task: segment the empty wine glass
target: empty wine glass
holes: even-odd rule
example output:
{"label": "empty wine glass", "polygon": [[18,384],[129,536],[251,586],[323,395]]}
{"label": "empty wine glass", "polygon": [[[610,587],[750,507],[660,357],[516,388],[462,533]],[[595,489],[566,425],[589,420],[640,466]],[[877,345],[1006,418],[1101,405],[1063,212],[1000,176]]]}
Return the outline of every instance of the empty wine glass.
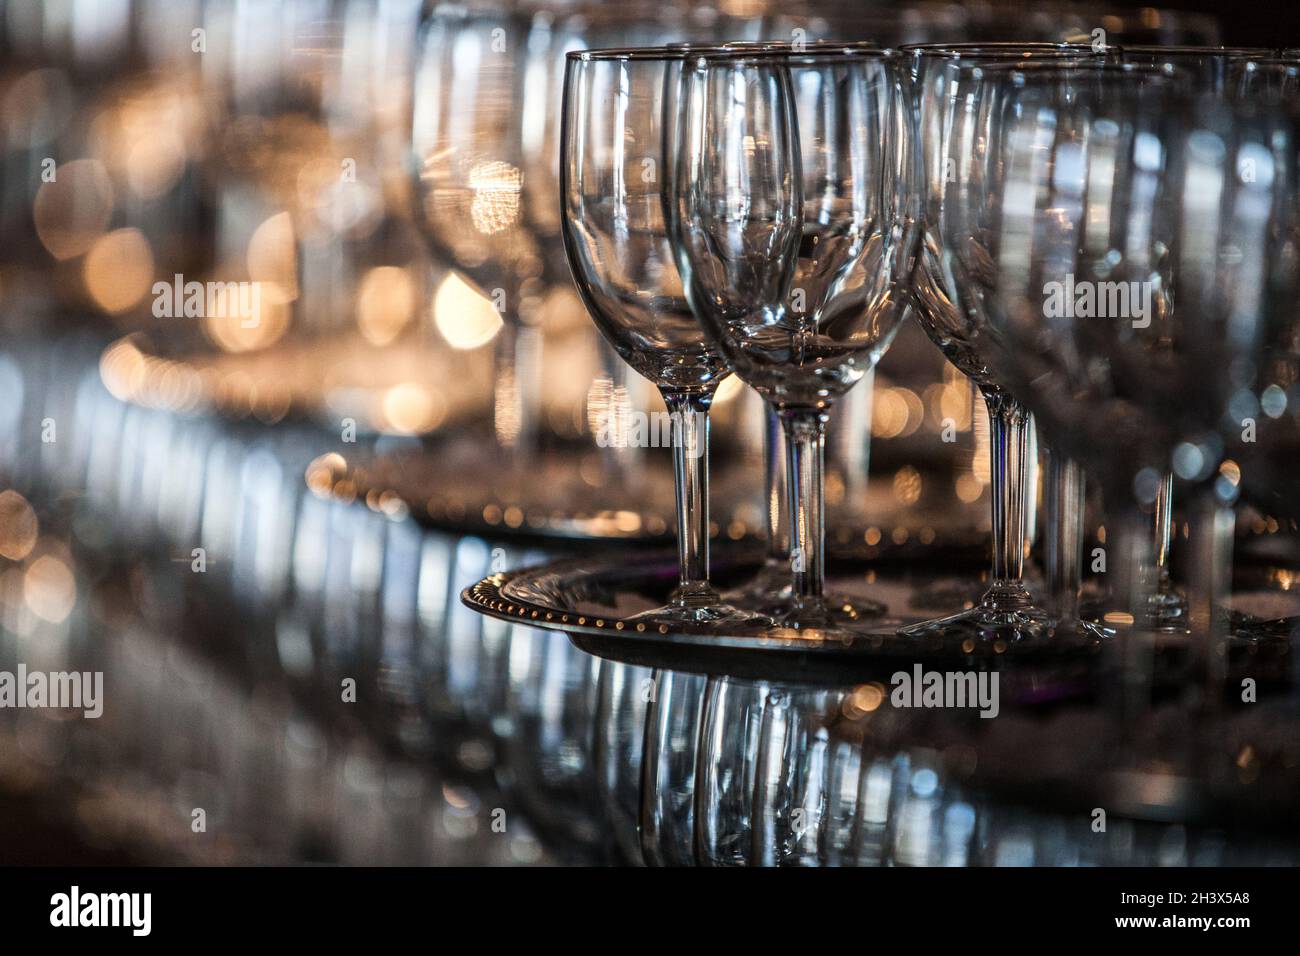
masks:
{"label": "empty wine glass", "polygon": [[676,481],[679,583],[667,606],[644,614],[648,620],[674,625],[716,621],[753,621],[755,617],[723,604],[708,579],[708,411],[718,384],[730,371],[720,351],[710,343],[691,313],[670,247],[663,184],[676,159],[665,126],[665,99],[675,88],[685,49],[576,51],[567,56],[561,141],[562,234],[573,277],[590,315],[605,338],[630,366],[658,386],[670,414]]}
{"label": "empty wine glass", "polygon": [[[724,595],[730,601],[740,606],[779,608],[789,603],[793,593],[791,573],[790,509],[787,468],[787,447],[779,412],[772,404],[765,402],[762,444],[764,471],[763,505],[766,545],[765,561],[755,576]],[[812,36],[813,31],[803,19],[787,21],[782,15],[770,15],[765,32],[775,35],[799,36],[805,48],[841,49],[846,45]],[[789,49],[792,44],[784,41],[767,40],[744,42],[732,41],[719,45],[735,52]],[[847,480],[866,484],[865,454],[853,461],[850,455],[843,455]],[[843,444],[851,447],[853,442],[861,442],[860,449],[870,440],[869,428],[864,436],[859,428]],[[868,372],[864,388],[868,393],[859,405],[867,408],[865,415],[869,420],[872,378]],[[685,78],[679,77],[678,87],[670,95],[680,102],[686,94]],[[686,104],[668,101],[665,108],[674,114]],[[851,44],[856,47],[877,45],[873,40]],[[671,136],[683,132],[680,121]],[[669,210],[671,216],[677,205],[672,203]],[[855,423],[851,419],[843,424],[850,427]],[[896,24],[896,18],[888,17],[888,22]],[[865,610],[865,601],[859,610]]]}
{"label": "empty wine glass", "polygon": [[[1196,90],[1234,95],[1247,95],[1253,81],[1261,75],[1254,65],[1273,56],[1267,48],[1206,46],[1147,46],[1123,44],[1120,55],[1124,63],[1162,72],[1176,71],[1181,79],[1192,82]],[[1165,471],[1161,477],[1154,506],[1154,551],[1153,588],[1150,597],[1147,625],[1162,630],[1182,629],[1186,626],[1187,596],[1173,582],[1170,569],[1170,557],[1173,541],[1173,471]]]}
{"label": "empty wine glass", "polygon": [[516,453],[508,460],[522,469],[537,438],[541,337],[536,321],[549,267],[555,262],[530,226],[532,209],[525,179],[532,127],[545,127],[545,114],[532,99],[540,89],[526,53],[536,34],[534,22],[520,9],[465,9],[448,5],[436,7],[422,31],[412,104],[411,147],[415,163],[417,221],[437,256],[473,283],[501,314],[504,324],[496,335],[494,425],[499,447]]}
{"label": "empty wine glass", "polygon": [[[1240,123],[1222,96],[1191,97],[1197,88],[1194,74],[1125,65],[1039,60],[940,66],[948,81],[962,85],[952,129],[980,136],[973,158],[943,190],[951,199],[938,219],[945,271],[960,275],[961,311],[978,335],[989,376],[1029,404],[1051,440],[1080,460],[1102,483],[1111,512],[1107,545],[1111,557],[1112,607],[1105,620],[1127,628],[1147,629],[1154,581],[1150,536],[1135,505],[1154,503],[1167,470],[1194,484],[1201,521],[1192,523],[1196,591],[1188,609],[1195,650],[1211,671],[1222,663],[1215,646],[1231,526],[1223,513],[1223,441],[1218,432],[1232,415],[1256,342],[1278,339],[1261,302],[1285,270],[1266,270],[1284,176],[1270,147],[1276,132]],[[1126,684],[1141,680],[1140,672],[1129,669]]]}
{"label": "empty wine glass", "polygon": [[[993,565],[990,586],[977,606],[951,616],[905,628],[903,634],[955,643],[968,653],[981,644],[999,650],[1050,636],[1095,638],[1100,631],[1079,621],[1068,606],[1051,613],[1036,605],[1022,580],[1026,526],[1024,499],[1028,411],[990,368],[990,350],[996,347],[980,305],[980,290],[997,285],[975,224],[986,210],[998,210],[1002,201],[995,184],[989,181],[997,98],[989,92],[1044,65],[1073,70],[1082,75],[1117,59],[1115,52],[1075,44],[1016,44],[924,45],[907,48],[910,108],[915,120],[916,146],[906,173],[923,221],[923,238],[913,279],[918,321],[947,358],[982,390],[989,418],[991,443],[990,486],[992,503]],[[1077,514],[1060,517],[1065,522],[1079,521]]]}
{"label": "empty wine glass", "polygon": [[[1248,501],[1268,515],[1290,520],[1292,529],[1300,515],[1300,472],[1293,466],[1300,457],[1300,311],[1297,307],[1300,297],[1293,285],[1300,273],[1294,261],[1300,244],[1300,194],[1294,185],[1300,181],[1299,156],[1295,151],[1296,95],[1300,90],[1300,49],[1285,49],[1276,57],[1251,60],[1237,68],[1231,92],[1241,100],[1268,105],[1259,109],[1277,125],[1289,124],[1287,134],[1275,137],[1276,162],[1290,186],[1275,214],[1275,234],[1279,240],[1270,245],[1269,270],[1273,278],[1265,287],[1272,293],[1267,300],[1265,330],[1256,340],[1255,353],[1250,362],[1237,369],[1240,411],[1252,413],[1227,422],[1228,455],[1240,469],[1238,481],[1243,501]],[[1296,627],[1296,618],[1270,622],[1263,630],[1287,635]],[[1259,427],[1249,443],[1243,419],[1255,422]],[[1252,636],[1261,629],[1238,624],[1236,635]]]}
{"label": "empty wine glass", "polygon": [[889,345],[905,313],[906,298],[898,289],[912,235],[898,205],[896,185],[896,55],[867,46],[797,46],[785,44],[763,48],[698,52],[682,72],[683,92],[677,116],[681,157],[672,191],[674,244],[694,314],[742,380],[756,389],[781,417],[787,448],[793,592],[789,600],[767,609],[786,627],[822,629],[851,624],[885,610],[873,601],[825,596],[823,466],[826,423],[835,401],[874,367]]}
{"label": "empty wine glass", "polygon": [[[559,166],[558,142],[565,52],[586,48],[678,46],[710,44],[722,41],[743,42],[758,35],[762,19],[753,11],[738,10],[733,14],[698,8],[667,7],[656,0],[631,0],[614,6],[586,0],[557,13],[548,49],[543,51],[548,62],[536,70],[549,81],[530,80],[529,88],[548,86],[536,92],[537,105],[526,109],[546,112],[547,122],[529,121],[528,126],[536,128],[537,148],[529,150],[537,158],[525,171],[531,221],[547,254],[558,256],[563,266],[563,285],[572,288],[560,233]],[[609,345],[597,336],[600,365],[599,378],[592,383],[587,409],[597,411],[590,426],[598,438],[603,431],[623,431],[619,423],[627,405],[640,406],[648,399],[642,382]],[[603,480],[629,499],[644,495],[645,449],[629,448],[620,440],[602,444]],[[555,93],[552,99],[549,80],[553,72]],[[553,71],[548,60],[558,51]]]}

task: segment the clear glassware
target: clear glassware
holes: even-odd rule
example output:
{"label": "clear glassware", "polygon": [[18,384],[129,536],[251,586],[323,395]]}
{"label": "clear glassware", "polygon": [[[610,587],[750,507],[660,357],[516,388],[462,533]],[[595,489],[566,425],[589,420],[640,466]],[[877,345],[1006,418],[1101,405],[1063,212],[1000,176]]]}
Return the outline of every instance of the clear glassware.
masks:
{"label": "clear glassware", "polygon": [[[765,562],[756,575],[724,594],[725,599],[739,606],[773,608],[788,604],[792,596],[789,503],[786,442],[779,414],[773,406],[764,402],[764,421],[762,431],[762,455],[764,474],[763,503],[764,529],[767,551]],[[809,28],[808,10],[768,10],[755,17],[757,24],[742,19],[743,30],[738,30],[736,24],[728,24],[720,34],[729,37],[747,35],[756,24],[767,39],[757,40],[729,39],[716,45],[734,52],[789,49],[793,41],[778,38],[794,36],[807,48],[841,48],[845,45],[825,38],[822,21],[817,20],[816,37]],[[855,431],[842,442],[841,454],[829,456],[832,461],[843,466],[845,483],[860,492],[865,486],[870,435]],[[865,376],[867,394],[855,403],[869,420],[872,375]],[[679,98],[685,94],[684,83],[669,95]],[[874,39],[852,45],[871,46],[879,45]],[[891,15],[884,18],[889,24],[896,24],[898,18]],[[701,44],[694,44],[696,54],[705,52]],[[665,107],[673,112],[681,107],[671,103]],[[690,48],[692,44],[682,43],[675,46]]]}
{"label": "clear glassware", "polygon": [[[633,0],[615,5],[586,1],[538,16],[539,21],[550,23],[543,42],[530,43],[530,101],[525,114],[546,114],[545,122],[529,121],[532,163],[525,169],[530,220],[547,255],[558,256],[563,267],[561,285],[572,288],[560,233],[559,158],[558,143],[565,53],[575,50],[617,47],[697,46],[723,42],[753,42],[761,30],[761,9],[741,9],[731,13],[698,8],[667,6],[654,0]],[[601,429],[613,427],[611,420],[621,409],[618,399],[638,410],[649,395],[636,374],[603,339],[596,337],[601,380],[591,384],[602,398],[596,400],[597,416],[592,426],[600,452],[604,484],[629,500],[645,495],[646,449],[601,440]]]}
{"label": "clear glassware", "polygon": [[[960,85],[960,108],[946,118],[954,143],[980,133],[971,157],[938,191],[951,200],[936,222],[944,274],[958,275],[959,307],[989,377],[1030,406],[1051,440],[1100,480],[1111,512],[1107,538],[1111,600],[1105,620],[1126,633],[1149,631],[1156,622],[1149,612],[1159,583],[1149,522],[1136,506],[1156,504],[1170,470],[1193,490],[1194,534],[1188,618],[1194,656],[1206,674],[1221,668],[1222,609],[1230,559],[1231,521],[1224,507],[1235,493],[1221,479],[1226,433],[1236,426],[1247,371],[1262,367],[1257,343],[1285,341],[1285,324],[1263,307],[1285,271],[1269,253],[1288,182],[1272,146],[1278,130],[1241,120],[1221,92],[1197,95],[1196,73],[1152,65],[1019,55],[999,62],[960,46],[932,57],[934,85]],[[1143,640],[1125,640],[1125,695],[1142,683]]]}
{"label": "clear glassware", "polygon": [[[1300,401],[1295,400],[1295,383],[1300,381],[1300,313],[1286,283],[1275,283],[1276,297],[1270,301],[1267,333],[1257,338],[1258,354],[1253,363],[1257,378],[1250,385],[1261,411],[1259,440],[1246,446],[1238,429],[1230,452],[1246,461],[1240,484],[1244,495],[1268,513],[1289,516],[1294,522],[1300,512],[1300,472],[1292,466],[1300,456]],[[1241,98],[1266,102],[1270,111],[1280,109],[1286,119],[1294,122],[1296,97],[1300,90],[1300,48],[1287,48],[1275,58],[1252,61],[1239,74],[1240,84],[1235,90]],[[1279,234],[1293,237],[1291,241],[1273,244],[1272,271],[1279,277],[1295,277],[1294,267],[1289,267],[1295,249],[1294,238],[1300,227],[1299,198],[1293,189],[1277,216]],[[1295,154],[1279,153],[1279,161],[1295,183]]]}
{"label": "clear glassware", "polygon": [[650,677],[653,694],[648,702],[644,728],[639,826],[643,859],[650,866],[688,866],[694,863],[695,797],[698,746],[707,681],[704,676],[679,671],[655,670]]}
{"label": "clear glassware", "polygon": [[729,677],[710,677],[707,682],[700,719],[694,787],[694,844],[696,865],[714,867],[745,866],[752,862],[754,837],[753,827],[754,799],[762,754],[764,715],[768,706],[769,686],[766,682]]}
{"label": "clear glassware", "polygon": [[664,186],[677,159],[665,123],[665,100],[673,91],[686,53],[683,49],[577,51],[568,55],[561,136],[561,181],[563,238],[574,280],[589,313],[603,336],[629,365],[659,388],[670,415],[676,483],[679,583],[668,606],[645,613],[647,620],[675,625],[723,621],[754,621],[757,617],[724,604],[708,579],[708,413],[717,384],[731,371],[719,350],[709,341],[691,313],[671,249]]}
{"label": "clear glassware", "polygon": [[[1233,82],[1233,76],[1269,51],[1249,48],[1212,47],[1160,47],[1122,46],[1101,49],[1096,61],[1119,60],[1129,66],[1162,75],[1176,71],[1182,82],[1197,90],[1220,91]],[[1154,513],[1153,547],[1155,564],[1153,574],[1155,585],[1147,615],[1149,624],[1167,630],[1183,629],[1185,623],[1186,599],[1170,580],[1168,558],[1171,543],[1172,473],[1166,472],[1152,487],[1150,508]],[[1032,59],[1056,58],[1059,62],[1072,55],[1087,58],[1084,48],[1023,47],[1007,44],[979,47],[967,46],[967,61],[985,57],[995,62],[1023,55]],[[1067,464],[1063,471],[1054,470],[1067,484],[1073,481],[1072,468]],[[1052,493],[1058,504],[1069,496]],[[1061,584],[1050,569],[1054,587]]]}
{"label": "clear glassware", "polygon": [[[743,39],[757,32],[757,16],[710,16],[705,11],[638,0],[616,6],[582,0],[568,5],[541,5],[528,3],[432,4],[421,29],[410,124],[416,218],[436,258],[478,289],[498,311],[503,323],[493,339],[496,366],[493,423],[502,460],[525,479],[544,439],[548,295],[571,282],[561,237],[558,147],[565,54],[576,49],[617,45],[647,46],[682,41],[710,42],[725,30]],[[608,456],[612,478],[631,485],[625,468]]]}
{"label": "clear glassware", "polygon": [[[1163,73],[1175,71],[1180,78],[1191,81],[1196,90],[1231,96],[1249,96],[1251,82],[1262,75],[1255,65],[1272,57],[1274,52],[1266,48],[1207,46],[1146,46],[1127,44],[1121,46],[1120,54],[1124,63]],[[1159,630],[1171,631],[1185,629],[1187,622],[1187,598],[1183,590],[1174,584],[1170,563],[1173,542],[1174,476],[1172,471],[1165,471],[1161,478],[1153,508],[1154,527],[1153,542],[1154,558],[1153,587],[1148,614],[1148,625]]]}
{"label": "clear glassware", "polygon": [[527,16],[510,8],[468,10],[443,5],[435,9],[421,31],[413,94],[411,130],[416,219],[436,256],[474,284],[502,315],[503,324],[495,338],[494,428],[499,447],[520,463],[535,436],[540,337],[528,318],[547,261],[524,222],[527,209],[524,192],[525,142],[521,115],[527,90],[525,57],[531,24]]}
{"label": "clear glassware", "polygon": [[[789,605],[793,594],[791,569],[790,504],[787,467],[787,445],[779,412],[772,404],[763,402],[765,419],[762,431],[762,456],[764,472],[763,507],[767,555],[757,575],[723,595],[728,601],[744,607],[782,608]],[[838,417],[836,433],[828,431],[828,464],[845,486],[845,497],[854,501],[865,497],[870,443],[870,428],[862,425],[870,420],[874,369],[863,375],[864,383],[847,398],[850,414]],[[764,34],[773,37],[797,37],[805,49],[842,50],[846,44],[825,37],[834,32],[822,18],[825,12],[819,7],[816,18],[808,10],[769,11],[762,16]],[[918,30],[933,23],[932,11],[912,11],[905,16],[889,13],[873,19],[872,39],[851,44],[866,47],[885,45],[880,38],[893,36],[905,21]],[[771,39],[756,41],[729,41],[720,45],[733,52],[790,49],[794,40]],[[870,606],[859,598],[856,603],[860,613],[865,613]]]}
{"label": "clear glassware", "polygon": [[785,45],[696,53],[682,74],[683,92],[677,115],[682,162],[672,191],[674,243],[693,312],[742,380],[757,390],[780,417],[787,448],[792,586],[790,599],[764,609],[787,627],[823,629],[849,626],[885,610],[878,603],[825,595],[823,468],[826,424],[835,401],[869,372],[887,349],[906,311],[906,297],[897,289],[913,234],[898,204],[896,185],[896,55],[871,46]]}
{"label": "clear glassware", "polygon": [[[990,585],[978,605],[954,615],[909,627],[903,632],[921,639],[938,639],[969,652],[979,644],[999,650],[1068,635],[1087,641],[1102,633],[1067,610],[1065,616],[1037,605],[1023,581],[1027,515],[1024,505],[1029,412],[990,368],[990,352],[997,348],[979,304],[979,290],[997,284],[979,244],[970,240],[971,222],[984,209],[998,210],[1003,198],[988,180],[995,104],[979,94],[997,85],[993,77],[1018,76],[1041,67],[1071,68],[1083,75],[1119,58],[1113,48],[1097,52],[1082,44],[993,44],[922,45],[907,48],[910,108],[915,121],[916,145],[908,170],[909,190],[920,205],[924,236],[912,285],[918,321],[947,358],[980,388],[988,411],[991,441],[990,485],[992,510],[993,560]],[[1079,521],[1077,496],[1060,495],[1060,502],[1072,509],[1057,519],[1071,525]],[[1069,485],[1068,469],[1063,470],[1059,479]]]}
{"label": "clear glassware", "polygon": [[647,712],[658,691],[652,669],[606,660],[597,662],[596,703],[591,760],[613,860],[625,864],[636,865],[642,862],[639,825],[642,800],[642,768]]}

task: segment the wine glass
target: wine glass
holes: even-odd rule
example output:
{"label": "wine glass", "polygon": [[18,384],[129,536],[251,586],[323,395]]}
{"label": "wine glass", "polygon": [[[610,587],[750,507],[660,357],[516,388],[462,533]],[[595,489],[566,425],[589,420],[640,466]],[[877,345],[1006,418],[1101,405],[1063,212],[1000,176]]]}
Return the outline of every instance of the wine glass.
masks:
{"label": "wine glass", "polygon": [[[738,606],[779,607],[789,602],[793,593],[791,578],[791,547],[789,529],[790,510],[787,469],[787,448],[779,412],[769,403],[763,402],[762,454],[764,471],[763,506],[766,547],[765,561],[753,577],[724,594],[724,598]],[[777,40],[733,41],[717,45],[735,52],[790,49],[791,43]],[[670,93],[664,108],[674,114],[685,106],[686,87],[683,75],[679,73],[677,86]],[[781,16],[769,17],[765,31],[784,36],[806,28],[783,22]],[[847,470],[856,482],[866,483],[865,462],[851,460],[851,455],[843,455]],[[805,48],[842,48],[845,44],[833,44],[821,39],[807,38],[805,30],[803,42]],[[869,406],[872,380],[869,372],[864,387],[868,393],[863,402]],[[677,122],[670,131],[671,136],[680,136],[682,124]],[[676,203],[669,203],[669,215],[675,214]],[[872,46],[874,40],[852,45]],[[696,44],[695,54],[705,52]],[[675,146],[671,152],[678,155],[680,150]],[[869,432],[862,440],[869,441]]]}
{"label": "wine glass", "polygon": [[[573,288],[561,238],[560,163],[558,143],[565,55],[572,50],[714,43],[721,39],[738,40],[756,35],[760,17],[742,10],[734,14],[664,5],[654,0],[633,0],[615,5],[586,1],[536,15],[527,53],[529,61],[527,91],[521,114],[525,119],[524,215],[526,223],[548,260],[547,275],[566,291]],[[601,450],[602,480],[609,494],[633,498],[645,495],[645,450],[622,440],[629,406],[640,410],[649,397],[643,383],[588,323],[581,330],[593,337],[599,357],[598,378],[589,385],[587,402],[590,428]]]}
{"label": "wine glass", "polygon": [[[921,2],[898,9],[868,9],[857,3],[838,0],[771,8],[764,17],[764,41],[770,49],[799,42],[804,48],[856,46],[892,46],[904,42],[926,42],[959,35],[965,18],[962,9],[954,4]],[[770,403],[764,403],[765,417],[763,432],[764,489],[763,506],[767,546],[765,560],[757,575],[726,596],[738,604],[777,607],[788,604],[792,596],[786,445],[779,413]],[[845,501],[861,502],[865,496],[870,450],[874,373],[871,369],[841,403],[841,411],[828,430],[827,480],[839,479],[845,485]],[[872,605],[859,599],[857,603],[860,614]],[[845,603],[831,599],[832,607]]]}
{"label": "wine glass", "polygon": [[543,124],[545,117],[529,99],[529,45],[533,24],[523,11],[442,7],[435,9],[421,31],[411,115],[411,146],[415,167],[417,221],[435,253],[476,287],[499,311],[504,323],[496,335],[494,425],[499,448],[517,452],[510,460],[521,469],[536,438],[541,342],[535,319],[550,260],[528,224],[529,207],[524,177],[528,158],[524,110],[527,102]]}
{"label": "wine glass", "polygon": [[[958,369],[974,381],[983,395],[990,422],[993,562],[990,586],[978,604],[958,614],[905,628],[903,634],[955,643],[968,653],[980,644],[999,650],[1049,637],[1071,635],[1086,641],[1101,635],[1099,629],[1081,622],[1069,604],[1048,611],[1036,605],[1022,579],[1026,525],[1024,502],[1028,411],[991,369],[989,350],[995,347],[975,291],[995,282],[980,244],[969,237],[979,209],[998,209],[1001,196],[988,180],[996,98],[986,93],[1002,88],[985,75],[1016,78],[1050,65],[1084,75],[1118,59],[1113,47],[1097,51],[1082,45],[1036,43],[1018,44],[919,45],[907,48],[909,102],[915,121],[916,146],[908,169],[909,191],[920,205],[924,236],[913,279],[917,318],[928,335]],[[1076,513],[1060,515],[1066,525],[1080,520]]]}
{"label": "wine glass", "polygon": [[693,318],[671,250],[664,198],[665,176],[676,161],[665,125],[665,99],[674,90],[685,49],[574,51],[567,56],[561,140],[562,235],[575,284],[598,329],[625,362],[659,388],[670,414],[676,485],[679,583],[666,606],[645,613],[644,619],[671,625],[760,619],[723,604],[708,578],[708,411],[718,384],[730,371],[724,358]]}
{"label": "wine glass", "polygon": [[[1193,83],[1196,89],[1218,93],[1245,95],[1250,79],[1259,76],[1253,65],[1272,56],[1272,52],[1266,48],[1207,46],[1145,46],[1125,43],[1120,47],[1120,55],[1124,63],[1162,72],[1176,71],[1180,77]],[[1154,557],[1153,586],[1147,618],[1148,626],[1167,631],[1183,629],[1186,624],[1187,604],[1186,595],[1173,583],[1170,568],[1170,558],[1173,542],[1172,528],[1174,473],[1168,470],[1161,475],[1154,504]]]}
{"label": "wine glass", "polygon": [[1151,543],[1135,504],[1153,500],[1168,469],[1198,489],[1193,564],[1197,572],[1189,614],[1195,649],[1205,667],[1216,668],[1217,611],[1226,581],[1223,562],[1231,526],[1223,514],[1222,441],[1217,432],[1242,385],[1238,363],[1268,331],[1259,308],[1271,280],[1264,269],[1283,177],[1267,144],[1274,134],[1238,123],[1223,96],[1188,97],[1196,89],[1195,76],[1111,64],[1091,68],[1060,61],[990,65],[966,73],[962,101],[974,105],[954,126],[968,122],[986,134],[971,165],[963,170],[939,230],[949,272],[962,274],[963,311],[979,331],[990,376],[1028,403],[1052,440],[1084,463],[1101,481],[1113,514],[1107,545],[1114,556],[1111,623],[1147,630],[1154,583]]}
{"label": "wine glass", "polygon": [[[1275,279],[1267,285],[1275,294],[1268,300],[1266,333],[1257,340],[1256,355],[1245,369],[1252,373],[1242,385],[1252,393],[1243,411],[1259,413],[1244,417],[1259,424],[1255,442],[1246,442],[1242,419],[1227,422],[1228,455],[1240,466],[1239,485],[1243,500],[1251,502],[1268,516],[1290,519],[1292,530],[1300,513],[1300,473],[1293,467],[1300,454],[1300,399],[1295,384],[1300,381],[1300,310],[1290,284],[1298,273],[1294,261],[1300,218],[1294,184],[1276,216],[1278,241],[1270,245],[1269,269]],[[1267,104],[1266,110],[1283,114],[1275,122],[1295,122],[1295,97],[1300,88],[1300,49],[1287,48],[1274,57],[1251,60],[1235,71],[1231,92],[1244,101]],[[1285,153],[1285,146],[1294,145],[1292,137],[1278,138],[1277,161],[1291,183],[1297,182],[1296,155]],[[1262,630],[1286,634],[1296,626],[1295,618],[1274,621]],[[1242,621],[1233,633],[1248,636],[1260,629]]]}
{"label": "wine glass", "polygon": [[[1261,623],[1234,609],[1222,613],[1231,576],[1232,506],[1245,479],[1260,476],[1273,452],[1288,448],[1284,390],[1294,379],[1296,340],[1283,293],[1291,273],[1285,191],[1278,184],[1292,182],[1294,157],[1286,154],[1292,135],[1285,116],[1269,116],[1256,108],[1261,101],[1283,102],[1296,87],[1296,62],[1259,47],[1123,47],[1123,63],[1175,74],[1180,89],[1199,92],[1204,113],[1188,124],[1195,136],[1218,142],[1225,154],[1235,155],[1236,178],[1208,162],[1179,135],[1172,136],[1169,151],[1183,166],[1171,163],[1170,177],[1198,175],[1198,184],[1218,188],[1224,211],[1207,214],[1186,196],[1172,195],[1168,202],[1176,210],[1165,243],[1170,248],[1169,319],[1157,344],[1136,339],[1107,344],[1106,365],[1122,367],[1112,353],[1118,350],[1130,368],[1138,368],[1139,347],[1155,355],[1147,360],[1165,373],[1143,381],[1143,400],[1156,403],[1173,427],[1162,451],[1166,455],[1156,509],[1157,531],[1147,627],[1193,633],[1202,651],[1229,620],[1234,638],[1262,638],[1285,633],[1284,622]],[[1191,488],[1190,600],[1170,585],[1163,559],[1170,539],[1158,520],[1171,496],[1175,477]],[[1215,235],[1224,246],[1217,256],[1204,245],[1189,242],[1188,222],[1204,217],[1204,236]],[[1276,471],[1268,477],[1274,489],[1281,488]],[[1138,484],[1152,481],[1149,473],[1139,473]],[[1206,662],[1217,666],[1216,653],[1207,653]],[[1265,170],[1254,169],[1266,154]],[[1271,221],[1261,213],[1273,206]],[[1217,417],[1217,433],[1207,430]]]}
{"label": "wine glass", "polygon": [[682,157],[672,191],[674,244],[687,295],[697,318],[742,380],[753,387],[780,415],[786,443],[790,512],[792,597],[764,610],[788,627],[826,629],[852,624],[885,610],[879,603],[824,594],[823,462],[826,425],[833,403],[871,370],[887,349],[905,313],[906,297],[897,289],[911,236],[895,197],[896,55],[874,47],[782,44],[762,48],[697,52],[683,71],[677,137]]}

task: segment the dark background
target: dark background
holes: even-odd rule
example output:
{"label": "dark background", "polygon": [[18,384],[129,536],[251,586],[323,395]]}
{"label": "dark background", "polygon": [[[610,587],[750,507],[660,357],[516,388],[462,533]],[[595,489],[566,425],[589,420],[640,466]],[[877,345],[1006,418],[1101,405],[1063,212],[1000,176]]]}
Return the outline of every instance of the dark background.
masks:
{"label": "dark background", "polygon": [[[1153,7],[1160,9],[1193,11],[1213,15],[1219,20],[1223,44],[1277,47],[1300,46],[1300,4],[1294,0],[1284,0],[1278,3],[1249,0],[1164,0],[1160,2],[1126,2],[1122,0],[1104,0],[1097,6],[1130,9]],[[1027,9],[1033,9],[1033,3],[1025,3]]]}

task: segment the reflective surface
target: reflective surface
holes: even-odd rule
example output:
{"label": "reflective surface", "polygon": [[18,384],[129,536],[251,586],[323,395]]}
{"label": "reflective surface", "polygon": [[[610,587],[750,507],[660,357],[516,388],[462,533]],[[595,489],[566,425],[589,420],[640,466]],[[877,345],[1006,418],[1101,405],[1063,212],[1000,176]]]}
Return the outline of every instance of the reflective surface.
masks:
{"label": "reflective surface", "polygon": [[[317,445],[307,431],[283,429],[273,440],[255,430],[121,404],[98,385],[94,350],[58,352],[23,351],[22,392],[7,392],[26,420],[57,416],[61,439],[37,452],[39,433],[3,432],[7,556],[18,554],[25,500],[39,524],[32,549],[10,566],[32,583],[15,591],[13,571],[5,579],[6,666],[101,668],[106,674],[106,713],[97,721],[50,720],[49,711],[5,709],[0,743],[7,793],[40,794],[76,858],[152,861],[498,863],[591,862],[908,865],[1295,862],[1284,828],[1266,839],[1294,797],[1292,658],[1241,642],[1232,660],[1260,682],[1261,703],[1235,706],[1187,736],[1188,711],[1168,699],[1130,716],[1091,694],[1090,681],[1109,682],[1102,657],[1082,671],[1001,668],[997,719],[961,710],[894,707],[895,664],[845,683],[842,668],[795,685],[785,656],[773,668],[701,662],[712,677],[689,673],[677,647],[666,656],[601,661],[517,619],[496,622],[456,603],[458,591],[494,569],[536,563],[544,555],[508,542],[420,529],[406,517],[315,495],[301,481]],[[1296,614],[1287,535],[1243,532],[1235,599],[1260,622]],[[115,828],[78,824],[71,780],[101,788],[99,807],[151,807],[151,816],[117,814]],[[1186,647],[1175,642],[1160,652],[1153,687],[1181,686]],[[50,479],[84,492],[55,501],[25,488]],[[159,474],[145,464],[165,451],[175,467]],[[208,812],[208,835],[192,831],[194,808]],[[1096,805],[1109,813],[1105,834],[1092,829]],[[22,859],[22,840],[7,841],[9,859]],[[345,679],[356,680],[355,704],[344,701]],[[598,589],[584,599],[606,608],[609,598]],[[672,586],[670,554],[657,586]]]}

